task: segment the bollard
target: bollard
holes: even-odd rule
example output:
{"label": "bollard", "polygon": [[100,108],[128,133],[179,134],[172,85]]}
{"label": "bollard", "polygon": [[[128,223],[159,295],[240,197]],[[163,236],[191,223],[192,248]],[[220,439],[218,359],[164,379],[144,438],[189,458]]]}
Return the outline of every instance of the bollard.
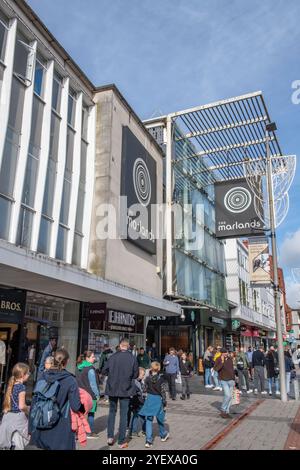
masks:
{"label": "bollard", "polygon": [[293,382],[294,384],[294,390],[295,396],[295,400],[299,401],[299,385],[298,378],[296,377]]}

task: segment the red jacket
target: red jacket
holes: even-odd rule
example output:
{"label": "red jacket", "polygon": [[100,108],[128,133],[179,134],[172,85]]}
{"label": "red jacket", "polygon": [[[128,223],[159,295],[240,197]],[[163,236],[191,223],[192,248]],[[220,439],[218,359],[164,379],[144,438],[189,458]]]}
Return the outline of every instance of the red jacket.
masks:
{"label": "red jacket", "polygon": [[83,389],[79,387],[80,401],[84,405],[85,409],[85,413],[77,412],[73,412],[71,409],[71,422],[72,432],[76,432],[78,441],[79,441],[80,445],[85,446],[87,442],[86,434],[92,432],[89,425],[87,419],[88,412],[92,409],[93,404],[92,397]]}

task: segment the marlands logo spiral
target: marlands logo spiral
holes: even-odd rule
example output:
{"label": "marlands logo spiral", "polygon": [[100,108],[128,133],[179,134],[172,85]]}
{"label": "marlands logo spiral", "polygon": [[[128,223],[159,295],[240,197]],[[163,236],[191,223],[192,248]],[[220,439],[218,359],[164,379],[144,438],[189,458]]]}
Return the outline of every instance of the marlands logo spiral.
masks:
{"label": "marlands logo spiral", "polygon": [[138,157],[135,161],[133,168],[133,180],[135,192],[137,197],[139,201],[143,206],[147,206],[149,204],[151,197],[151,183],[150,174],[146,164],[144,160]]}
{"label": "marlands logo spiral", "polygon": [[234,187],[227,192],[224,197],[224,204],[227,210],[233,213],[241,213],[247,210],[251,204],[252,198],[251,194],[249,190],[243,187]]}

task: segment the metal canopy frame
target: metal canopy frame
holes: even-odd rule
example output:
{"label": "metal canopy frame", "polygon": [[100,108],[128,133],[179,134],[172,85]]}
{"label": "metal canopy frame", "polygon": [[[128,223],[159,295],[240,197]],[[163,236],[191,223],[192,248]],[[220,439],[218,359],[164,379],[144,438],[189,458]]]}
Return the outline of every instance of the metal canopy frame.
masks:
{"label": "metal canopy frame", "polygon": [[[175,172],[177,166],[180,173],[189,172],[202,188],[216,181],[236,179],[244,177],[243,161],[248,160],[264,160],[266,151],[266,126],[271,120],[261,91],[255,92],[172,113],[167,116],[146,121],[146,126],[150,127],[152,122],[162,121],[169,118],[173,124],[173,141],[177,151],[172,153],[172,162]],[[281,156],[282,152],[275,131],[270,133],[270,148],[271,156]],[[198,160],[202,160],[201,165]]]}

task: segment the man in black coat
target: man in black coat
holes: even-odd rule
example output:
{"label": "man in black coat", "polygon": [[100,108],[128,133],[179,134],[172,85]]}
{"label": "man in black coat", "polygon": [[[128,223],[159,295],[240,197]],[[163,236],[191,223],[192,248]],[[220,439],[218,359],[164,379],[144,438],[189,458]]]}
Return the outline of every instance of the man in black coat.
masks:
{"label": "man in black coat", "polygon": [[259,350],[257,350],[253,352],[252,361],[252,366],[254,370],[254,393],[257,393],[257,391],[262,392],[260,393],[264,395],[268,393],[265,390],[265,373],[264,368],[266,361],[265,362],[264,346],[260,344]]}
{"label": "man in black coat", "polygon": [[118,442],[120,448],[127,447],[126,438],[127,419],[130,397],[134,395],[135,392],[134,381],[139,375],[139,370],[137,360],[135,356],[129,352],[129,343],[127,339],[123,339],[120,343],[120,349],[110,357],[104,366],[102,372],[103,374],[108,375],[105,394],[109,396],[109,410],[107,434],[108,438],[108,445],[114,445],[114,435],[115,419],[117,410],[118,400],[120,405],[120,418]]}

